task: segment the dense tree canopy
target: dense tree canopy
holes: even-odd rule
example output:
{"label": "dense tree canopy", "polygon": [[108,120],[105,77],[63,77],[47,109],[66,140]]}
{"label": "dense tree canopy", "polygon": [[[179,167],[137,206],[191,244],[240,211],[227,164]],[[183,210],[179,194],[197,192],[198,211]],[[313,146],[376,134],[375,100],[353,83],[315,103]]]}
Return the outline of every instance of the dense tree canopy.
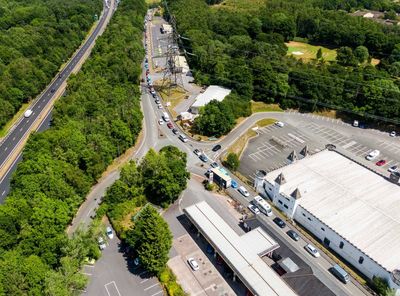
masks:
{"label": "dense tree canopy", "polygon": [[52,0],[41,1],[37,0],[29,1],[21,1],[12,0],[8,1],[1,1],[0,26],[0,128],[16,113],[23,103],[27,102],[41,92],[58,70],[62,63],[68,59],[84,38],[87,31],[93,23],[95,14],[99,15],[102,5],[102,1],[96,0],[89,0],[85,1],[73,0],[66,1]]}
{"label": "dense tree canopy", "polygon": [[[106,31],[98,38],[91,56],[78,74],[69,80],[66,95],[57,102],[53,114],[53,121],[50,130],[31,136],[23,153],[23,160],[19,165],[12,179],[10,194],[0,209],[0,294],[9,295],[76,295],[87,281],[78,271],[85,256],[97,257],[93,247],[89,242],[84,249],[80,249],[81,243],[74,244],[66,237],[65,230],[92,185],[113,159],[133,145],[140,130],[142,116],[139,103],[140,93],[138,87],[141,70],[140,65],[143,59],[142,36],[143,20],[146,10],[146,6],[143,0],[126,0],[121,3]],[[67,3],[59,3],[59,19],[68,23],[67,27],[73,26],[66,18],[69,12],[67,8],[74,0]],[[76,11],[85,11],[85,5],[80,1]],[[9,285],[11,274],[15,274],[14,285]],[[56,48],[47,48],[54,49],[53,54],[58,54]],[[45,268],[47,272],[37,271]],[[48,40],[52,35],[45,35]],[[19,265],[12,263],[19,260]]]}

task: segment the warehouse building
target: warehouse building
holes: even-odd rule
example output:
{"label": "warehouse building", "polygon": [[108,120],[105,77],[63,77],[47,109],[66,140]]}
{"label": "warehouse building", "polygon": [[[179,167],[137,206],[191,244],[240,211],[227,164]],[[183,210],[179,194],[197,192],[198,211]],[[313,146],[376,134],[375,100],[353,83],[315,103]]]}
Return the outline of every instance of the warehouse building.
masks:
{"label": "warehouse building", "polygon": [[258,175],[255,181],[255,186],[258,192],[268,195],[272,202],[289,217],[296,221],[315,235],[328,247],[332,249],[362,273],[371,279],[375,276],[385,278],[400,296],[400,187],[377,174],[335,151],[324,150],[311,156],[306,157],[280,169],[262,175]]}
{"label": "warehouse building", "polygon": [[201,107],[203,107],[207,104],[213,100],[221,101],[225,100],[223,99],[230,94],[231,90],[220,86],[214,85],[210,85],[204,92],[200,94],[196,97],[195,101],[191,107],[190,110],[193,114],[198,114],[200,110]]}

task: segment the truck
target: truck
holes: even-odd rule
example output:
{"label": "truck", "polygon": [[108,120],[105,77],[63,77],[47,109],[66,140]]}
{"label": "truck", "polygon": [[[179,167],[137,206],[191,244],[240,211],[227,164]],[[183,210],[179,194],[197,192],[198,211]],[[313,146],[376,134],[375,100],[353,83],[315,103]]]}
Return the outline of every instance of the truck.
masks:
{"label": "truck", "polygon": [[231,177],[223,170],[219,168],[214,168],[210,170],[209,176],[210,176],[212,172],[212,180],[220,186],[225,189],[231,187]]}
{"label": "truck", "polygon": [[253,202],[260,210],[263,213],[268,216],[272,216],[272,210],[271,206],[267,203],[267,201],[262,198],[262,197],[258,195],[254,198]]}
{"label": "truck", "polygon": [[165,122],[169,122],[170,121],[169,116],[167,112],[163,112],[163,113],[162,117]]}

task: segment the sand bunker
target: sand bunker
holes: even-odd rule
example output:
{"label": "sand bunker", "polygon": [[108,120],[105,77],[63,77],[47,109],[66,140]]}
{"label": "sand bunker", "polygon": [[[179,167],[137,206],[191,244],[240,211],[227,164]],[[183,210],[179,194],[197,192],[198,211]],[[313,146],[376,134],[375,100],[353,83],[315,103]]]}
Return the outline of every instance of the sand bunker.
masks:
{"label": "sand bunker", "polygon": [[294,55],[303,55],[303,52],[299,51],[295,51],[291,53]]}

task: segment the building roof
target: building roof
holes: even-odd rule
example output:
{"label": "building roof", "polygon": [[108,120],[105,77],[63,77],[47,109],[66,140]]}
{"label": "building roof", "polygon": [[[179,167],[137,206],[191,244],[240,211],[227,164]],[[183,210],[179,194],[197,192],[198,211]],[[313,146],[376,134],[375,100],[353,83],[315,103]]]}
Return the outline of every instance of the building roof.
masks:
{"label": "building roof", "polygon": [[189,71],[190,69],[186,59],[184,56],[176,56],[175,59],[175,66],[181,68],[183,73],[185,73]]}
{"label": "building roof", "polygon": [[271,172],[267,174],[266,180],[273,184],[278,175],[282,173],[285,175],[286,183],[280,185],[280,191],[289,196],[298,187],[301,192],[300,205],[379,264],[389,271],[400,268],[400,256],[394,256],[400,248],[400,187],[386,180],[377,174],[334,151],[324,150],[285,167]]}
{"label": "building roof", "polygon": [[226,96],[230,94],[231,90],[226,88],[214,85],[210,85],[206,90],[205,92],[198,95],[192,107],[202,107],[209,103],[209,102],[213,100],[222,101]]}
{"label": "building roof", "polygon": [[261,256],[277,248],[278,244],[259,227],[241,236],[239,236],[208,204],[204,201],[183,209],[189,218],[198,228],[205,237],[213,244],[217,251],[234,271],[248,288],[252,291],[254,295],[266,295],[270,296],[277,295],[286,296],[297,295],[286,284],[261,258]]}

